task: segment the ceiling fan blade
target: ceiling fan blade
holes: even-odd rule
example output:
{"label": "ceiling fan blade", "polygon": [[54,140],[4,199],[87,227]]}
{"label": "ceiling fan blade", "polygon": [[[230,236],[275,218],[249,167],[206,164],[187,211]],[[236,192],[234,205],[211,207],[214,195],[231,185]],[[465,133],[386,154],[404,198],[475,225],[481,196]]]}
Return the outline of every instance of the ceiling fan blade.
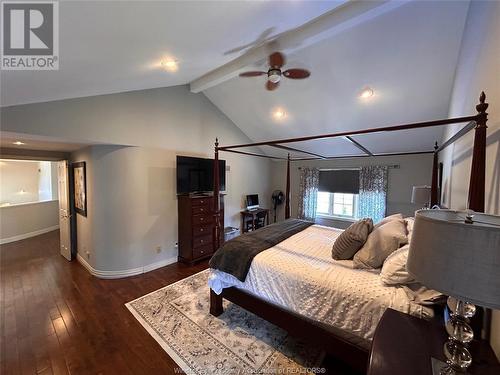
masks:
{"label": "ceiling fan blade", "polygon": [[257,71],[247,71],[249,72],[244,72],[239,74],[240,77],[252,77],[264,75],[267,75],[267,72]]}
{"label": "ceiling fan blade", "polygon": [[252,43],[248,43],[248,44],[237,47],[236,47],[225,52],[224,51],[224,55],[229,55],[243,50],[252,46],[254,44]]}
{"label": "ceiling fan blade", "polygon": [[269,38],[270,40],[270,35],[274,32],[275,28],[276,27],[270,27],[266,29],[265,29],[254,41],[238,47],[236,47],[225,52],[224,51],[224,55],[229,55],[234,53],[239,52],[248,48],[251,49],[260,45],[267,41]]}
{"label": "ceiling fan blade", "polygon": [[270,67],[276,69],[280,69],[285,63],[285,58],[283,54],[279,52],[273,52],[269,57],[269,63]]}
{"label": "ceiling fan blade", "polygon": [[306,78],[310,76],[310,72],[306,70],[302,69],[289,69],[285,71],[284,70],[283,74],[285,77],[293,79],[302,79]]}
{"label": "ceiling fan blade", "polygon": [[269,27],[262,32],[257,39],[256,38],[255,44],[264,42],[275,30],[277,28],[273,27]]}
{"label": "ceiling fan blade", "polygon": [[267,81],[266,85],[266,89],[270,91],[272,91],[279,87],[279,82],[275,83],[271,82],[272,81]]}

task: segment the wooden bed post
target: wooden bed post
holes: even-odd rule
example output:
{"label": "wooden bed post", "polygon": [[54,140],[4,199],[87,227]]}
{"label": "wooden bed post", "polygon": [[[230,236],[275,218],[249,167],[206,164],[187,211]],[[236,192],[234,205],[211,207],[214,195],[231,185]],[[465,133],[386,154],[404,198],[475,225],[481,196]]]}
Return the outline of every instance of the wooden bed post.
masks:
{"label": "wooden bed post", "polygon": [[285,205],[285,219],[289,219],[291,215],[290,208],[290,154],[288,154],[287,161],[287,169],[286,184]]}
{"label": "wooden bed post", "polygon": [[475,129],[473,151],[468,200],[468,208],[477,212],[484,212],[485,200],[485,175],[486,157],[487,115],[486,111],[488,107],[488,103],[485,103],[486,96],[483,91],[480,96],[480,103],[475,107],[478,112]]}
{"label": "wooden bed post", "polygon": [[219,143],[216,137],[215,146],[215,152],[213,169],[214,177],[214,185],[213,189],[214,199],[214,213],[215,225],[214,229],[215,241],[215,247],[214,251],[218,249],[220,245],[220,234],[221,236],[220,229],[221,231],[220,224],[220,204],[219,199],[220,201],[219,186],[220,183],[219,178],[219,161],[218,154],[219,152],[218,147]]}
{"label": "wooden bed post", "polygon": [[214,316],[218,316],[222,314],[223,312],[223,298],[221,295],[217,295],[211,288],[210,290],[210,314]]}
{"label": "wooden bed post", "polygon": [[430,208],[439,203],[438,196],[438,170],[439,166],[438,159],[438,145],[436,141],[434,148],[433,160],[432,173],[431,195],[430,204]]}

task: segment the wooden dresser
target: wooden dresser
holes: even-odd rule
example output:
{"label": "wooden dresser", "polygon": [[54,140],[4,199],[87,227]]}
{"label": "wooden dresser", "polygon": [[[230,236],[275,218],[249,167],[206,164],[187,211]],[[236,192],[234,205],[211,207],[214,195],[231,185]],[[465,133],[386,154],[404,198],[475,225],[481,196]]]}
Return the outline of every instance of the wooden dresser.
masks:
{"label": "wooden dresser", "polygon": [[[179,254],[178,258],[179,262],[192,263],[210,257],[216,249],[215,240],[214,196],[202,196],[178,195],[178,244]],[[224,196],[220,195],[220,216],[221,244],[224,236]]]}

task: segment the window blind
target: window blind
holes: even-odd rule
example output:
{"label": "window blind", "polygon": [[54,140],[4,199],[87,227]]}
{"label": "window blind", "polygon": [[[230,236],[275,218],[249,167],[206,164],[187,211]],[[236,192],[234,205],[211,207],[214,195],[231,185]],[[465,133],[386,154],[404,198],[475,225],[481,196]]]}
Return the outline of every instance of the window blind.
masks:
{"label": "window blind", "polygon": [[338,193],[342,193],[359,194],[359,170],[345,170],[330,170],[320,171],[319,180],[319,185],[318,190],[324,192]]}

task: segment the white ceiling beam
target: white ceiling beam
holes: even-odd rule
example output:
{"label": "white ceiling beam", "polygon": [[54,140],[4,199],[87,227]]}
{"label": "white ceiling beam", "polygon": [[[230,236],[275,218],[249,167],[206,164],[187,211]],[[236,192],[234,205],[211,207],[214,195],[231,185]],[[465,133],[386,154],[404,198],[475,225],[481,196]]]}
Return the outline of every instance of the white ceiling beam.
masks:
{"label": "white ceiling beam", "polygon": [[396,8],[408,2],[409,0],[398,1],[382,0],[350,0],[344,4],[296,28],[283,32],[271,41],[261,46],[249,50],[242,55],[191,82],[190,87],[191,92],[196,93],[206,90],[236,76],[244,68],[268,57],[269,54],[277,50],[282,51],[289,51],[311,45],[345,30]]}

